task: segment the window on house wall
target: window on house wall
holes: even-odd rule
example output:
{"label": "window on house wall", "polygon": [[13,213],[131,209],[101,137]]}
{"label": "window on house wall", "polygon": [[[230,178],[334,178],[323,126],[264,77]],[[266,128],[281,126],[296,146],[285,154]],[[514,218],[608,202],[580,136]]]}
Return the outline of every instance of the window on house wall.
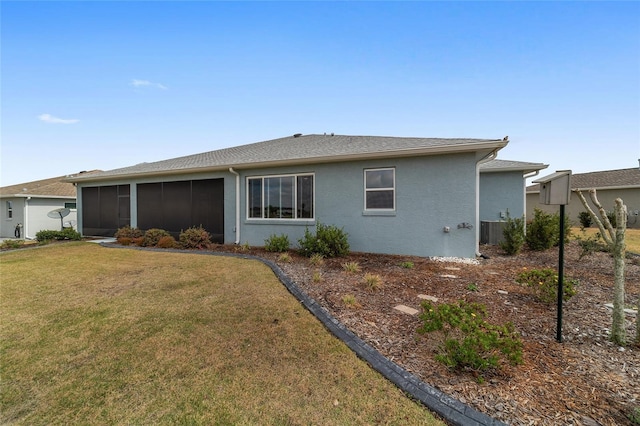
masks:
{"label": "window on house wall", "polygon": [[251,177],[247,179],[247,217],[254,219],[314,219],[314,182],[312,173],[303,175],[291,175],[273,176]]}
{"label": "window on house wall", "polygon": [[7,217],[8,219],[12,219],[13,215],[13,202],[11,201],[6,201],[6,211]]}
{"label": "window on house wall", "polygon": [[77,203],[73,202],[65,202],[64,205],[65,208],[71,209],[75,210],[77,207]]}
{"label": "window on house wall", "polygon": [[364,171],[365,189],[365,210],[386,210],[388,211],[395,210],[395,168],[381,168],[379,169],[369,169]]}

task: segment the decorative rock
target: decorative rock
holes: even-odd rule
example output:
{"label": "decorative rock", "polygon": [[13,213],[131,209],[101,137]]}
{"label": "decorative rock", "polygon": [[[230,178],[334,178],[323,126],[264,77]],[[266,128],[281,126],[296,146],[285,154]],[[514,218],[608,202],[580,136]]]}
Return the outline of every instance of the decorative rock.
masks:
{"label": "decorative rock", "polygon": [[445,278],[451,278],[455,279],[459,277],[455,275],[446,274],[442,274],[441,276],[440,274],[440,277]]}
{"label": "decorative rock", "polygon": [[508,293],[508,291],[500,290],[499,290],[496,292],[500,294],[507,295]]}
{"label": "decorative rock", "polygon": [[419,294],[418,297],[419,298],[424,300],[428,300],[434,302],[438,302],[439,299],[437,297],[428,295]]}
{"label": "decorative rock", "polygon": [[415,315],[419,313],[420,312],[416,309],[403,305],[397,305],[397,306],[393,308],[401,312],[411,315]]}

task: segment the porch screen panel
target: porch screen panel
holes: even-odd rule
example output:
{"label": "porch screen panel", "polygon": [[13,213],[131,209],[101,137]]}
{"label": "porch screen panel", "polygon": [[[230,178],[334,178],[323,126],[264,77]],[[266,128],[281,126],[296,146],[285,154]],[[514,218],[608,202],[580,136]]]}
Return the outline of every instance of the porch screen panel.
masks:
{"label": "porch screen panel", "polygon": [[172,233],[175,237],[179,237],[180,232],[187,229],[192,226],[191,217],[191,181],[176,181],[174,182],[167,182],[163,183],[163,201],[164,229]]}
{"label": "porch screen panel", "polygon": [[163,229],[171,233],[174,237],[178,238],[181,231],[200,225],[211,234],[213,242],[224,242],[224,179],[209,179],[207,180],[179,181],[145,184],[138,184],[138,227],[143,230],[154,228]]}
{"label": "porch screen panel", "polygon": [[82,212],[83,234],[88,235],[96,235],[94,229],[100,228],[99,192],[99,187],[84,187],[82,190]]}
{"label": "porch screen panel", "polygon": [[137,184],[137,191],[138,223],[138,228],[145,230],[153,228],[163,228],[162,193],[162,183],[151,183],[147,184]]}
{"label": "porch screen panel", "polygon": [[224,243],[224,179],[209,179],[207,180],[196,180],[192,181],[192,211],[191,223],[195,226],[202,225],[211,235],[212,242]]}
{"label": "porch screen panel", "polygon": [[110,185],[112,186],[90,187],[82,188],[82,217],[83,227],[82,231],[84,235],[99,236],[113,236],[118,228],[131,224],[130,223],[129,185]]}

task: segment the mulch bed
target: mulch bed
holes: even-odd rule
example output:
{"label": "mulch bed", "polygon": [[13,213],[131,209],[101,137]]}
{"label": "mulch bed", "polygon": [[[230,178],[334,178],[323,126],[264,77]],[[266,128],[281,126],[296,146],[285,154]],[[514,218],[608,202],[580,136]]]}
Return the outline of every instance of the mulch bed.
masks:
{"label": "mulch bed", "polygon": [[[517,256],[507,256],[494,246],[483,246],[481,252],[488,257],[473,264],[416,257],[354,253],[345,258],[325,259],[321,265],[311,265],[308,259],[291,252],[289,262],[278,260],[279,255],[252,248],[247,253],[274,260],[296,284],[356,334],[387,357],[418,376],[425,382],[491,416],[513,425],[550,424],[618,425],[631,423],[628,416],[634,410],[640,411],[640,347],[621,348],[610,342],[611,311],[604,305],[612,300],[613,276],[613,259],[606,253],[598,252],[579,259],[580,247],[574,242],[565,247],[565,276],[579,280],[576,295],[563,305],[563,343],[556,342],[556,305],[541,303],[530,289],[515,282],[515,276],[525,268],[558,268],[558,249],[542,252],[526,251]],[[433,359],[441,341],[431,335],[422,335],[415,332],[421,323],[417,315],[410,315],[394,309],[398,304],[421,310],[420,294],[436,297],[439,304],[463,300],[487,305],[487,321],[496,324],[513,323],[522,337],[524,348],[524,364],[516,367],[508,366],[502,371],[484,376],[482,383],[473,374],[453,371]],[[640,258],[629,258],[626,263],[626,304],[637,306],[640,289]],[[365,273],[379,275],[382,283],[378,290],[372,290],[362,283]],[[635,336],[635,316],[627,315],[627,335],[630,340]],[[347,262],[357,262],[362,271],[348,274],[341,266]],[[344,303],[344,295],[352,295],[357,303]],[[220,246],[218,250],[238,251],[237,247]],[[413,269],[401,266],[402,262],[413,262]]]}

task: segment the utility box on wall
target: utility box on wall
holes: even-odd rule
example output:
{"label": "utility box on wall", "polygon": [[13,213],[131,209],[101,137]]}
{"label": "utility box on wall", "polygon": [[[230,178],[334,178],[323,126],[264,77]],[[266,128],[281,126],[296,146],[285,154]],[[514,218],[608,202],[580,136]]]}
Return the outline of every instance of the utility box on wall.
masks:
{"label": "utility box on wall", "polygon": [[540,187],[540,203],[547,205],[569,205],[571,189],[570,187],[571,175],[571,170],[562,170],[548,176],[533,181],[533,183],[539,183]]}

